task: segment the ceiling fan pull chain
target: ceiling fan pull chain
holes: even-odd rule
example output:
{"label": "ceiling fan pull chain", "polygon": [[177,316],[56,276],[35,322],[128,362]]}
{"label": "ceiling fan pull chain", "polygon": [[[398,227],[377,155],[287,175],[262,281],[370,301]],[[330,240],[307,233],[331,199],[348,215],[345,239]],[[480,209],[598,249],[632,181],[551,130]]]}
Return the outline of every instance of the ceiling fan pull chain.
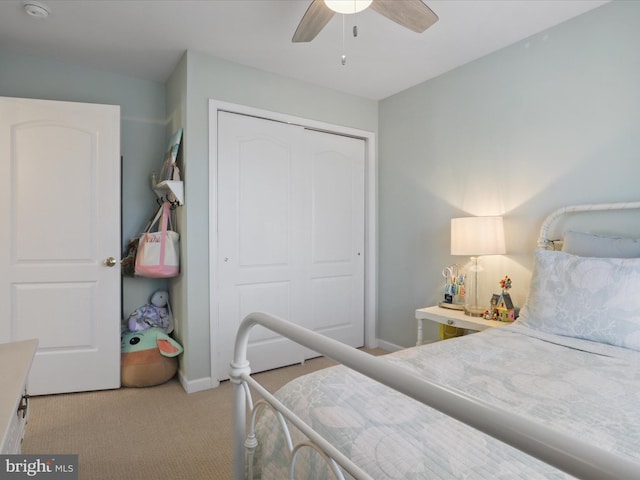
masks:
{"label": "ceiling fan pull chain", "polygon": [[341,64],[344,66],[346,63],[345,42],[345,16],[343,13],[342,18],[342,49]]}
{"label": "ceiling fan pull chain", "polygon": [[354,1],[354,12],[357,12],[353,15],[354,19],[354,25],[352,31],[354,39],[355,38],[357,38],[358,34],[358,30],[356,22],[358,13],[357,10],[357,8],[355,0]]}

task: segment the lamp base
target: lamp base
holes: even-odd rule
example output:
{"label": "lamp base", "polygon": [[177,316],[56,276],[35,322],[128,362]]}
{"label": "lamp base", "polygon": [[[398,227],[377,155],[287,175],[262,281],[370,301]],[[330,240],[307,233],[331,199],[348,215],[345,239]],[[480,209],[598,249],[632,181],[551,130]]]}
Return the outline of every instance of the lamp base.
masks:
{"label": "lamp base", "polygon": [[464,305],[462,304],[452,303],[440,302],[438,307],[445,308],[446,308],[454,310],[464,310]]}
{"label": "lamp base", "polygon": [[481,317],[483,316],[486,309],[482,307],[478,306],[466,306],[465,304],[464,310],[464,314],[469,316],[476,317]]}

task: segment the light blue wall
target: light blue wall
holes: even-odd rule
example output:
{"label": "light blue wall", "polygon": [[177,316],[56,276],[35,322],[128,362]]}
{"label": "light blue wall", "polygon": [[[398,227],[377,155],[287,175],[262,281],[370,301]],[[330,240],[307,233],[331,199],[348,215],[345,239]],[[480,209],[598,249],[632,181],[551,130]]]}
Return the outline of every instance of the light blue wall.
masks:
{"label": "light blue wall", "polygon": [[[183,362],[184,372],[188,380],[196,380],[210,376],[209,313],[209,198],[209,146],[208,101],[213,99],[364,130],[377,132],[377,102],[345,94],[190,51],[183,59],[169,82],[169,89],[177,92],[186,83],[186,102],[184,152],[185,206],[179,209],[180,221],[188,231],[188,238],[183,238],[183,274],[174,286],[174,297],[180,299],[181,307],[178,315],[188,317],[181,326],[181,338],[186,347]],[[168,111],[184,110],[184,99],[175,93],[169,97]]]}
{"label": "light blue wall", "polygon": [[[159,171],[167,144],[165,104],[165,88],[163,84],[141,80],[36,57],[13,54],[0,50],[0,95],[4,96],[121,105],[121,154],[123,158],[122,172],[123,236],[124,241],[139,233],[155,209],[155,195],[150,187],[149,175],[152,170]],[[154,289],[166,287],[166,282],[146,279],[127,279],[123,283],[123,309],[125,317],[139,306],[148,303],[150,294]]]}
{"label": "light blue wall", "polygon": [[137,307],[148,302],[149,294],[157,288],[169,288],[176,323],[176,335],[186,348],[181,360],[181,370],[187,381],[209,378],[210,362],[209,331],[208,212],[209,197],[208,102],[210,98],[345,126],[377,132],[377,102],[337,92],[192,52],[185,54],[166,85],[90,69],[41,58],[13,54],[0,50],[0,95],[70,101],[117,104],[121,106],[121,150],[123,157],[123,244],[142,228],[155,208],[155,194],[150,190],[149,174],[160,169],[169,133],[180,127],[185,129],[181,156],[186,205],[177,210],[178,228],[182,235],[182,276],[170,282],[146,279],[123,279],[123,308],[125,317]]}
{"label": "light blue wall", "polygon": [[[379,267],[379,337],[404,347],[415,343],[414,308],[438,303],[441,295],[441,267],[468,259],[449,256],[449,219],[456,216],[504,214],[508,256],[485,259],[497,292],[499,278],[509,273],[514,283],[512,295],[520,305],[526,298],[533,252],[541,221],[555,208],[566,204],[640,200],[640,58],[637,47],[640,43],[640,2],[613,2],[540,34],[384,100],[380,102],[379,171],[380,262]],[[438,335],[435,325],[426,332],[433,340]]]}
{"label": "light blue wall", "polygon": [[[178,210],[178,224],[183,236],[183,275],[171,283],[172,303],[178,324],[177,333],[187,348],[181,366],[188,381],[209,376],[208,198],[208,102],[211,98],[375,132],[379,141],[379,337],[390,343],[407,346],[415,343],[414,308],[439,301],[442,265],[466,259],[448,256],[449,218],[457,216],[500,213],[506,215],[508,257],[492,259],[491,271],[510,275],[514,282],[513,296],[522,304],[530,276],[531,256],[541,219],[555,207],[572,203],[637,199],[640,143],[640,57],[635,50],[640,38],[635,26],[640,19],[640,2],[614,2],[541,34],[377,103],[191,52],[185,55],[166,85],[121,76],[52,61],[0,51],[0,95],[117,104],[122,106],[123,200],[123,239],[135,234],[153,210],[154,196],[148,186],[149,171],[159,168],[169,132],[180,126],[185,128],[183,150],[186,205]],[[125,313],[147,301],[147,295],[156,285],[128,278],[125,284]],[[436,329],[430,328],[426,335],[436,338]]]}

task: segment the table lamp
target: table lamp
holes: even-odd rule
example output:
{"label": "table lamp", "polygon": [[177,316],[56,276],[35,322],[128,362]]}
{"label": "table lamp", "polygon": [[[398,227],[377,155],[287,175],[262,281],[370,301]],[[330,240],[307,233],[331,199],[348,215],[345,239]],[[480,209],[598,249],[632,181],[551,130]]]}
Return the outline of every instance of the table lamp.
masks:
{"label": "table lamp", "polygon": [[451,219],[451,255],[462,255],[471,257],[471,263],[465,278],[465,304],[464,313],[471,316],[482,316],[487,308],[481,304],[478,298],[478,272],[482,269],[478,264],[478,257],[484,255],[498,255],[506,253],[503,222],[503,218],[499,216],[486,216],[482,217],[464,217]]}

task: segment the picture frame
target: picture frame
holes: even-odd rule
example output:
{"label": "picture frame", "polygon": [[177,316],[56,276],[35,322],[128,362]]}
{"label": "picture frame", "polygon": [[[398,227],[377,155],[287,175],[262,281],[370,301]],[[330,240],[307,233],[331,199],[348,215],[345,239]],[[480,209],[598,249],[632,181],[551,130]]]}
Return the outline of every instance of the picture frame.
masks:
{"label": "picture frame", "polygon": [[160,182],[170,180],[180,180],[179,171],[176,164],[181,141],[183,132],[183,128],[180,128],[171,136],[167,150],[165,154],[164,160],[159,180]]}

